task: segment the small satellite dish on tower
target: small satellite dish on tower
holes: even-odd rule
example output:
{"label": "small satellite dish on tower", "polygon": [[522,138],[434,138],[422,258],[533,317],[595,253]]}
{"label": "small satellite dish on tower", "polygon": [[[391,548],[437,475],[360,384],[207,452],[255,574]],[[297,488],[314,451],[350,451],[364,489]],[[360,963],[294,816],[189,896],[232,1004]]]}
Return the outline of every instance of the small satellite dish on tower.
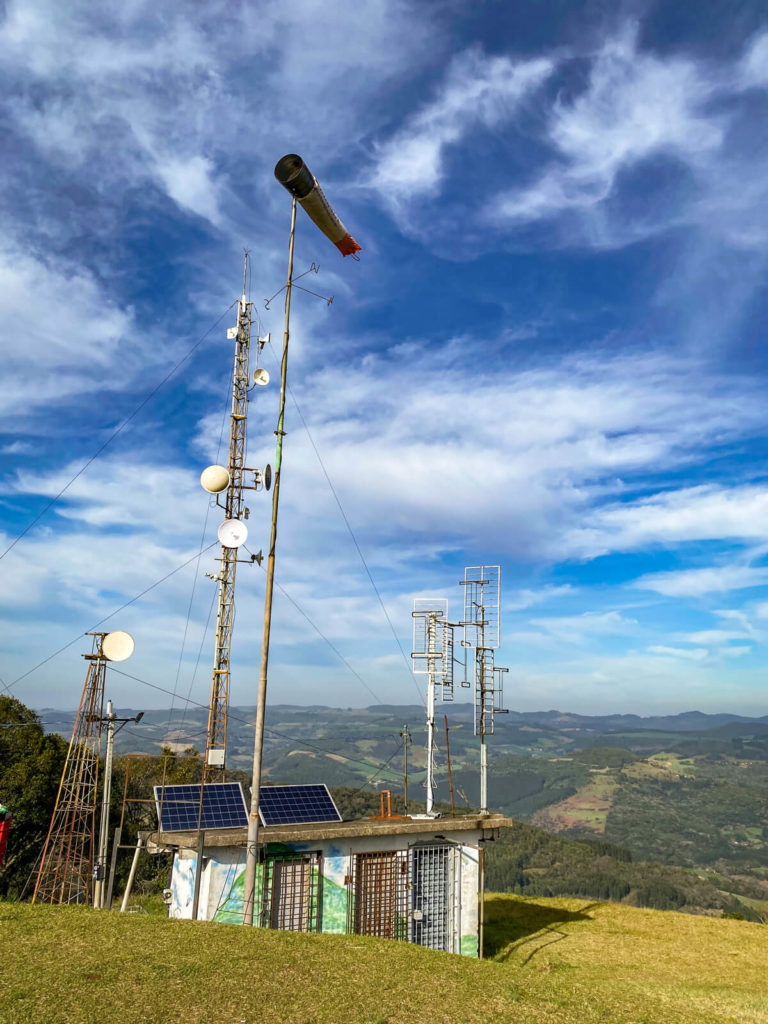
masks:
{"label": "small satellite dish on tower", "polygon": [[235,519],[227,519],[219,527],[217,533],[219,541],[224,547],[231,548],[238,548],[247,541],[248,533],[246,525],[242,521]]}
{"label": "small satellite dish on tower", "polygon": [[115,631],[106,635],[103,639],[101,646],[101,655],[108,660],[114,662],[120,662],[126,660],[133,654],[135,646],[134,639],[128,632],[122,631]]}
{"label": "small satellite dish on tower", "polygon": [[270,380],[270,376],[267,370],[263,368],[257,368],[254,372],[253,378],[254,380],[254,384],[260,386],[266,386]]}
{"label": "small satellite dish on tower", "polygon": [[217,494],[225,490],[229,486],[230,480],[230,475],[228,471],[225,467],[217,465],[213,465],[208,467],[201,473],[200,482],[203,489],[212,494]]}

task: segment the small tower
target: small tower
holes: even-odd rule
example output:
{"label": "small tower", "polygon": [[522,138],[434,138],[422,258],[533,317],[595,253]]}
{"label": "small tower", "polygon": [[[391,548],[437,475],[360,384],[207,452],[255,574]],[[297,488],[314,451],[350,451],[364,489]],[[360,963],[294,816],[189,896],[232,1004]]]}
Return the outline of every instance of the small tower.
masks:
{"label": "small tower", "polygon": [[83,655],[88,664],[85,682],[63,771],[55,808],[41,857],[32,902],[60,904],[79,904],[91,902],[93,890],[94,849],[99,761],[106,667],[108,661],[123,661],[133,653],[134,642],[129,633],[118,631],[110,633],[93,633],[92,652]]}

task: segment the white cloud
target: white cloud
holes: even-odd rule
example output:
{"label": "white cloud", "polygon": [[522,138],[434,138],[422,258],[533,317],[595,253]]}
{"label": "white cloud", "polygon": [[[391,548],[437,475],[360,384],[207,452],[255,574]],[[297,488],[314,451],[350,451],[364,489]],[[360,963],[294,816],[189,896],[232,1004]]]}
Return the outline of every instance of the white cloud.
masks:
{"label": "white cloud", "polygon": [[547,603],[560,597],[573,596],[577,589],[570,585],[564,585],[550,585],[535,589],[524,589],[519,591],[515,597],[504,601],[504,611],[520,611],[536,605]]}
{"label": "white cloud", "polygon": [[729,658],[739,658],[748,655],[752,650],[752,646],[730,646],[723,649],[719,652],[721,656]]}
{"label": "white cloud", "polygon": [[768,86],[768,31],[757,34],[752,40],[741,62],[739,69],[741,81],[744,87],[763,87]]}
{"label": "white cloud", "polygon": [[634,633],[638,625],[637,620],[626,618],[616,611],[600,612],[587,612],[571,616],[552,617],[531,619],[531,624],[560,640],[570,643],[584,643],[587,639],[599,636],[620,636]]}
{"label": "white cloud", "polygon": [[710,652],[705,648],[698,648],[690,649],[676,648],[663,645],[651,645],[647,649],[650,653],[666,657],[679,658],[694,661],[701,661],[707,658]]}
{"label": "white cloud", "polygon": [[610,196],[620,171],[658,153],[667,153],[686,161],[697,162],[702,155],[719,149],[724,133],[714,116],[705,114],[703,108],[715,89],[711,78],[700,65],[681,57],[660,58],[637,48],[637,26],[628,26],[621,34],[608,40],[594,59],[587,88],[571,102],[561,99],[553,109],[546,136],[558,156],[558,164],[545,171],[533,185],[506,194],[493,208],[493,216],[522,221],[555,215],[571,208],[592,207]]}
{"label": "white cloud", "polygon": [[523,100],[543,83],[553,70],[554,62],[543,57],[527,61],[515,61],[503,56],[488,56],[477,46],[455,56],[435,99],[423,107],[378,149],[372,184],[389,201],[408,200],[425,193],[434,195],[443,177],[443,162],[446,148],[459,142],[477,125],[491,130],[507,122]]}
{"label": "white cloud", "polygon": [[650,590],[666,596],[683,597],[696,597],[711,593],[720,593],[759,586],[768,583],[768,568],[757,568],[732,565],[727,566],[648,574],[633,581],[630,585],[636,588]]}
{"label": "white cloud", "polygon": [[[768,535],[768,489],[753,484],[729,488],[716,485],[703,485],[659,493],[633,502],[609,504],[592,512],[586,519],[586,523],[572,531],[565,540],[565,549],[589,558],[610,551],[628,551],[659,544],[678,544],[690,541],[714,539],[744,541],[764,540]],[[703,582],[715,582],[715,576],[701,578]],[[696,576],[690,575],[690,586],[695,586]]]}

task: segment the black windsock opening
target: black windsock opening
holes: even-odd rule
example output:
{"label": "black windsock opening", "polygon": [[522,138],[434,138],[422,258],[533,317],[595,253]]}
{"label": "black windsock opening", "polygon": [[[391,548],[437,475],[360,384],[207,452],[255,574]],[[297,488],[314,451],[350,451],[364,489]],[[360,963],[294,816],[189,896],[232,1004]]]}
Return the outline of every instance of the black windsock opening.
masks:
{"label": "black windsock opening", "polygon": [[274,170],[275,177],[289,192],[299,200],[305,199],[315,186],[314,177],[300,156],[296,154],[287,154],[278,161]]}

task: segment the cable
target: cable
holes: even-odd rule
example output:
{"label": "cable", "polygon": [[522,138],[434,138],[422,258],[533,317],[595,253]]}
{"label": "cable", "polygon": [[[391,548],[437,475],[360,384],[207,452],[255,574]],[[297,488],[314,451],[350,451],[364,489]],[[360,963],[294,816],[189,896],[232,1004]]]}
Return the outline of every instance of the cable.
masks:
{"label": "cable", "polygon": [[[324,640],[348,669],[358,680],[362,685],[379,704],[385,704],[354,668],[350,664],[333,643],[320,629],[309,616],[285,589],[279,582],[275,581],[275,585],[280,592],[285,596],[296,609],[316,631],[320,637]],[[245,545],[244,546],[246,551],[250,554],[252,554]]]}
{"label": "cable", "polygon": [[213,590],[207,620],[203,631],[195,665],[182,712],[181,721],[179,728],[183,727],[190,702],[192,689],[193,689],[200,663],[203,649],[208,633],[213,610],[214,606],[217,601],[217,590]]}
{"label": "cable", "polygon": [[[196,553],[189,559],[174,569],[130,600],[104,617],[84,632],[88,633],[97,631],[98,627],[123,610],[140,599],[196,559],[200,557],[200,553]],[[80,633],[66,644],[45,658],[32,668],[17,678],[7,687],[9,690],[50,661],[77,642],[84,634]],[[213,543],[203,550],[209,550],[217,542]]]}
{"label": "cable", "polygon": [[235,303],[232,303],[219,317],[186,354],[146,396],[122,423],[82,466],[68,482],[28,524],[24,529],[0,555],[1,561],[15,546],[43,517],[50,509],[108,446],[128,425],[176,372],[190,357],[217,326],[226,315]]}
{"label": "cable", "polygon": [[[169,721],[167,729],[169,729],[175,705],[175,701],[182,667],[184,653],[199,572],[200,562],[202,556],[205,536],[211,508],[211,502],[207,502],[203,527],[201,535],[198,562],[193,580],[182,641],[174,686],[174,694],[169,711]],[[230,400],[228,395],[223,412],[217,454],[217,462],[219,457],[226,420],[226,415]],[[195,672],[200,659],[199,651]],[[190,691],[194,680],[194,676],[190,686]],[[210,610],[208,620],[210,622]]]}
{"label": "cable", "polygon": [[371,784],[376,779],[379,774],[385,770],[398,755],[404,747],[404,743],[398,745],[395,751],[389,759],[381,764],[375,773],[352,794],[352,798],[361,792]]}
{"label": "cable", "polygon": [[[375,768],[372,762],[342,754],[335,750],[330,750],[318,746],[305,739],[291,736],[273,728],[265,727],[265,731],[273,735],[304,746],[324,754],[331,754],[341,757],[346,761],[363,765],[368,768]],[[154,683],[123,671],[111,665],[111,671],[163,693],[171,694],[171,691]],[[252,727],[254,723],[229,712],[228,717],[243,724]],[[207,711],[209,706],[190,699],[190,703]]]}
{"label": "cable", "polygon": [[[287,389],[298,413],[326,480],[359,556],[372,587],[377,597],[394,638],[406,665],[409,677],[417,690],[421,702],[426,708],[426,703],[423,693],[414,676],[411,663],[403,648],[369,568],[359,544],[336,491],[298,403],[291,388],[287,384]],[[270,343],[270,352],[277,363],[277,356]]]}

